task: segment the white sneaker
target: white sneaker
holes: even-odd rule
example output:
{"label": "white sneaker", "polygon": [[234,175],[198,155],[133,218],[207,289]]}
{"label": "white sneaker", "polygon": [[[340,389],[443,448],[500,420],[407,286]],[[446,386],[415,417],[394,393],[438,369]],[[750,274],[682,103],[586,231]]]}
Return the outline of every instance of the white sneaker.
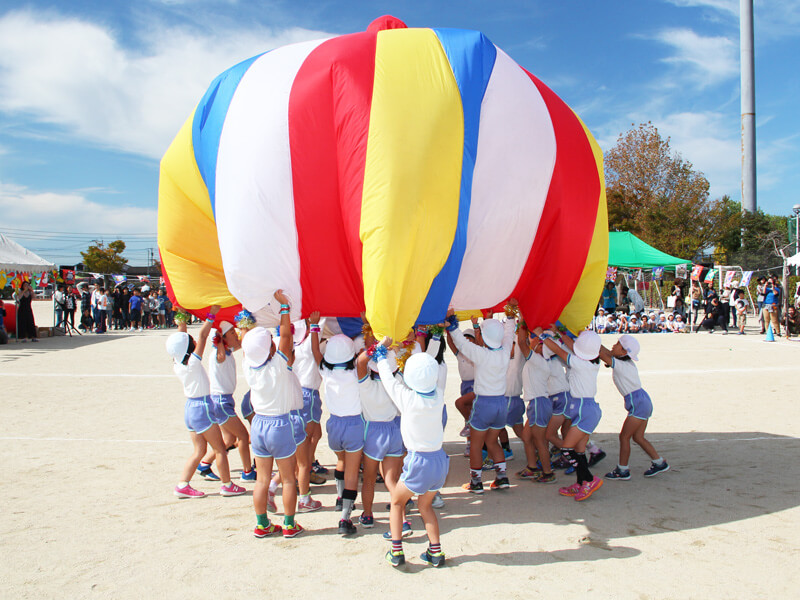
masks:
{"label": "white sneaker", "polygon": [[138,329],[139,332],[142,332],[143,330],[140,326]]}
{"label": "white sneaker", "polygon": [[439,491],[437,491],[434,498],[432,502],[432,507],[436,509],[440,509],[440,508],[444,507],[445,503]]}
{"label": "white sneaker", "polygon": [[459,433],[460,437],[465,437],[465,438],[470,436],[470,426],[465,424],[465,425]]}
{"label": "white sneaker", "polygon": [[467,443],[463,454],[465,457],[469,457],[470,455],[470,445],[471,444]]}

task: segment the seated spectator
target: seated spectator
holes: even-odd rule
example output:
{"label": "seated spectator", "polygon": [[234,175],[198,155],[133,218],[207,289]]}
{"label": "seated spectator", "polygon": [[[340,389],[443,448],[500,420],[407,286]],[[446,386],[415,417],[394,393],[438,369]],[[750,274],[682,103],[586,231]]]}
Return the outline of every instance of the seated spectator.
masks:
{"label": "seated spectator", "polygon": [[617,331],[618,325],[613,314],[609,314],[606,319],[605,333],[613,333]]}
{"label": "seated spectator", "polygon": [[671,332],[668,322],[664,313],[660,313],[656,325],[656,330],[660,333],[667,333]]}
{"label": "seated spectator", "polygon": [[789,306],[787,313],[787,337],[800,335],[800,312],[793,306]]}
{"label": "seated spectator", "polygon": [[727,334],[727,326],[726,319],[718,298],[714,297],[711,301],[709,307],[706,311],[706,314],[701,326],[710,333],[714,333],[714,327],[721,327],[723,334]]}
{"label": "seated spectator", "polygon": [[636,314],[630,316],[628,324],[628,332],[634,334],[640,332],[641,328],[641,324]]}
{"label": "seated spectator", "polygon": [[677,313],[674,317],[673,330],[674,333],[686,333],[686,325],[681,314]]}
{"label": "seated spectator", "polygon": [[89,309],[87,307],[83,312],[80,322],[79,329],[85,332],[91,331],[94,324],[94,321],[92,317]]}
{"label": "seated spectator", "polygon": [[674,320],[675,318],[674,313],[670,313],[666,315],[667,325],[667,330],[670,332],[674,332]]}
{"label": "seated spectator", "polygon": [[628,316],[623,313],[619,314],[618,327],[618,333],[628,333],[629,329],[629,320]]}

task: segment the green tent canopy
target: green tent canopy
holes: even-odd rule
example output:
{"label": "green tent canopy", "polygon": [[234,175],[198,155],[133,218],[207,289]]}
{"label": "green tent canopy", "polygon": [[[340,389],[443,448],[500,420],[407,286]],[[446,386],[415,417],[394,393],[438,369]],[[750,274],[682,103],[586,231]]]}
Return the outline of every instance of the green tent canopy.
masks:
{"label": "green tent canopy", "polygon": [[631,233],[627,232],[609,232],[609,248],[608,265],[613,267],[634,268],[649,268],[660,267],[673,268],[677,265],[690,264],[691,261],[675,257],[660,251],[641,240]]}

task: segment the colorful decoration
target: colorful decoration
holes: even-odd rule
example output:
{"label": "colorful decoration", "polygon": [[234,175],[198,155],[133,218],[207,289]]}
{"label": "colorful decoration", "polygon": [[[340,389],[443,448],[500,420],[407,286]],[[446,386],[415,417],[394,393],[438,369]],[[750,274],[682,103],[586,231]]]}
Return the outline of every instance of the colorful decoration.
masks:
{"label": "colorful decoration", "polygon": [[704,279],[705,282],[709,282],[709,283],[713,282],[715,276],[716,270],[716,268],[711,268],[706,275]]}
{"label": "colorful decoration", "polygon": [[701,265],[694,265],[692,269],[691,275],[691,279],[694,281],[700,281],[701,276],[704,269],[705,268]]}
{"label": "colorful decoration", "polygon": [[478,31],[407,27],[394,17],[383,17],[364,32],[285,46],[241,62],[215,79],[162,158],[159,191],[158,240],[167,289],[172,301],[202,315],[212,303],[221,305],[223,318],[245,307],[267,326],[278,325],[273,293],[280,288],[291,298],[293,322],[318,309],[324,316],[355,317],[364,311],[376,335],[397,338],[415,324],[441,323],[448,309],[500,309],[507,298],[514,297],[531,325],[547,325],[558,320],[578,332],[591,320],[607,266],[608,232],[601,149],[578,117],[559,97]]}
{"label": "colorful decoration", "polygon": [[609,267],[606,270],[605,282],[616,282],[617,274],[617,267]]}
{"label": "colorful decoration", "polygon": [[243,309],[239,313],[235,315],[234,320],[235,325],[237,329],[242,330],[246,330],[254,328],[256,325],[256,321],[253,315],[249,310]]}
{"label": "colorful decoration", "polygon": [[173,317],[176,322],[183,322],[188,323],[191,317],[188,313],[178,308],[174,313]]}
{"label": "colorful decoration", "polygon": [[751,280],[754,273],[754,271],[744,271],[743,274],[742,279],[740,283],[740,287],[747,287],[749,284]]}
{"label": "colorful decoration", "polygon": [[659,281],[663,279],[664,269],[663,265],[658,267],[654,267],[652,270],[652,276],[653,280],[657,280]]}

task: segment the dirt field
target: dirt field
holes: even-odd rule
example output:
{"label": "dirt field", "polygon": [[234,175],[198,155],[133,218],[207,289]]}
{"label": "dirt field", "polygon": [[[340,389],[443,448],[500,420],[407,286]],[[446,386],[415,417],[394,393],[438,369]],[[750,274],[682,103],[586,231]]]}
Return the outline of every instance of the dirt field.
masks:
{"label": "dirt field", "polygon": [[[749,335],[643,335],[640,374],[656,405],[648,436],[673,468],[651,480],[641,477],[650,460],[636,447],[632,453],[630,482],[609,482],[584,504],[558,496],[557,486],[515,481],[511,489],[474,497],[459,490],[469,473],[459,432],[463,422],[452,407],[459,379],[451,356],[447,399],[450,417],[445,437],[452,462],[440,518],[448,567],[438,570],[424,567],[417,557],[427,546],[420,518],[412,512],[415,534],[406,541],[407,570],[395,572],[384,560],[388,494],[378,485],[375,527],[347,540],[336,536],[335,487],[332,481],[311,490],[326,508],[297,518],[308,531],[295,539],[256,539],[250,534],[255,522],[251,497],[220,498],[217,485],[197,479],[192,483],[210,495],[202,500],[178,500],[171,493],[190,448],[183,422],[183,394],[164,349],[165,332],[119,333],[43,339],[40,343],[0,345],[0,447],[5,457],[5,484],[0,491],[0,598],[186,598],[190,597],[337,598],[528,598],[543,594],[555,598],[789,598],[798,588],[800,512],[800,343],[782,340],[768,345],[751,326]],[[616,465],[617,433],[626,412],[605,368],[599,377],[599,401],[605,413],[594,439],[609,455],[594,471],[601,475]],[[513,472],[525,466],[521,443],[514,440]],[[334,457],[322,440],[318,457],[329,467]],[[231,464],[238,482],[239,458],[231,452]],[[36,304],[42,322],[50,305]],[[560,475],[559,482],[573,483],[573,477]],[[245,390],[240,380],[236,404]],[[617,336],[604,336],[608,346]]]}

